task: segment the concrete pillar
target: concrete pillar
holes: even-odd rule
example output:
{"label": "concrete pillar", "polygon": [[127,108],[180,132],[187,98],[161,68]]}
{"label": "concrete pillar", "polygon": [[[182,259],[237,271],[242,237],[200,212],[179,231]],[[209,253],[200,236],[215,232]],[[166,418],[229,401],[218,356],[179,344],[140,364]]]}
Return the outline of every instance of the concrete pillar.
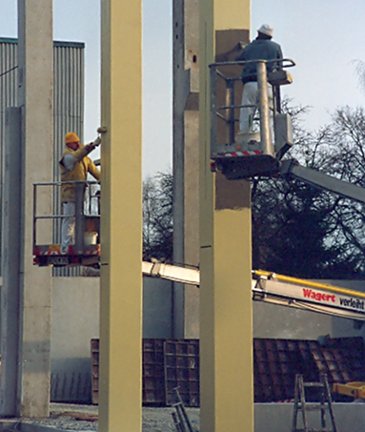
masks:
{"label": "concrete pillar", "polygon": [[[21,227],[20,297],[19,379],[18,414],[31,417],[47,416],[49,412],[50,369],[51,299],[51,272],[49,268],[36,268],[32,262],[32,246],[33,182],[51,181],[53,161],[53,54],[52,31],[52,0],[18,0],[19,66],[19,104],[22,114],[22,187],[21,206],[22,210]],[[40,199],[40,210],[50,213],[52,208],[51,193],[44,193]],[[51,237],[51,225],[42,229],[49,241]]]}
{"label": "concrete pillar", "polygon": [[101,121],[108,131],[103,136],[101,151],[102,166],[101,193],[101,311],[100,350],[99,403],[99,432],[141,431],[142,426],[141,415],[142,396],[141,373],[142,305],[142,188],[141,155],[141,123],[142,119],[141,104],[141,1],[119,0],[104,0],[102,4],[102,70]]}
{"label": "concrete pillar", "polygon": [[[173,161],[174,185],[174,261],[178,263],[186,263],[195,266],[199,265],[199,99],[199,13],[198,0],[174,0],[173,7],[173,127]],[[199,338],[199,291],[194,287],[186,285],[175,284],[174,293],[174,305],[175,337]]]}
{"label": "concrete pillar", "polygon": [[201,147],[200,158],[200,262],[201,266],[200,303],[201,317],[200,326],[201,370],[200,374],[201,402],[201,432],[253,431],[253,391],[251,281],[251,233],[250,184],[244,181],[228,181],[222,175],[210,173],[210,129],[208,65],[218,58],[222,58],[240,41],[248,37],[250,6],[249,0],[231,0],[228,8],[226,0],[201,0],[200,5],[200,143]]}
{"label": "concrete pillar", "polygon": [[20,235],[21,229],[21,127],[20,108],[8,108],[5,113],[5,139],[3,151],[4,155],[2,217],[2,248],[1,255],[2,259],[3,279],[1,290],[1,338],[0,342],[1,362],[0,401],[0,417],[13,416],[17,415],[17,397],[19,342],[19,307],[20,289],[19,282],[21,239]]}

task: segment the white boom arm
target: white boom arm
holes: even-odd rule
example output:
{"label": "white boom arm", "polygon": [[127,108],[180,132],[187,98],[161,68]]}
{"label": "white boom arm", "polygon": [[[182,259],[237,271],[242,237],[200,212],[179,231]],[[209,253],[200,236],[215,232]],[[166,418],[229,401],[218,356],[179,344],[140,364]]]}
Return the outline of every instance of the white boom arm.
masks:
{"label": "white boom arm", "polygon": [[[307,310],[319,313],[351,319],[365,321],[365,293],[335,286],[327,284],[319,283],[263,271],[253,271],[252,288],[252,298],[256,301],[260,301]],[[160,278],[182,283],[199,286],[200,280],[200,273],[198,268],[189,268],[156,262],[150,262],[142,261],[142,271],[145,276]]]}
{"label": "white boom arm", "polygon": [[147,276],[156,277],[186,284],[189,284],[199,286],[200,282],[200,274],[199,269],[195,268],[191,268],[179,266],[157,262],[150,262],[142,261],[142,273]]}
{"label": "white boom arm", "polygon": [[302,166],[295,160],[286,160],[281,162],[280,172],[284,177],[295,178],[314,187],[332,192],[343,197],[352,199],[365,204],[365,188],[355,185],[310,168]]}
{"label": "white boom arm", "polygon": [[331,285],[304,280],[262,271],[254,271],[252,284],[253,300],[259,300],[268,302],[335,316],[365,321],[365,293]]}

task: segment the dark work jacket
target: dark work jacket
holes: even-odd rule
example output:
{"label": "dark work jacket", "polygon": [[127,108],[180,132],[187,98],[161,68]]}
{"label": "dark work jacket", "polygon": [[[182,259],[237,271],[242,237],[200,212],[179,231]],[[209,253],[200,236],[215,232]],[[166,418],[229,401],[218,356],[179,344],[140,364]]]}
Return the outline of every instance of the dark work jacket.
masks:
{"label": "dark work jacket", "polygon": [[[241,61],[256,60],[269,60],[282,59],[283,57],[281,48],[279,44],[269,39],[255,39],[248,45],[244,49],[242,53],[238,56],[237,60]],[[248,64],[243,67],[242,75],[242,80],[245,84],[245,82],[253,81],[257,81],[256,67],[256,63],[253,62]],[[267,65],[267,71],[270,72],[274,69],[280,68],[281,66],[280,62],[276,63],[271,63]]]}

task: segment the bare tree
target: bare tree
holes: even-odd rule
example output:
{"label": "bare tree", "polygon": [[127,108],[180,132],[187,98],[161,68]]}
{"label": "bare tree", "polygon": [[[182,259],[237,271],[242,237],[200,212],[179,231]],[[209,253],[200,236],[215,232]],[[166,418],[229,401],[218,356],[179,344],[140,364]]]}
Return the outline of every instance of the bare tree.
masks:
{"label": "bare tree", "polygon": [[[365,270],[365,237],[364,233],[365,221],[365,207],[361,204],[309,186],[299,181],[289,181],[279,178],[271,178],[259,181],[254,189],[253,204],[253,260],[254,268],[260,268],[307,278],[352,278],[363,277]],[[345,181],[365,187],[365,113],[363,109],[344,107],[336,110],[329,124],[314,132],[308,132],[303,126],[302,116],[306,114],[306,108],[289,108],[294,117],[295,133],[295,145],[290,151],[288,157],[298,159],[301,164],[321,171]],[[172,217],[173,195],[173,176],[169,173],[160,173],[144,182],[143,205],[144,223],[143,227],[144,255],[146,259],[155,258],[165,260],[172,260],[172,246],[173,224]]]}
{"label": "bare tree", "polygon": [[173,178],[171,173],[159,173],[154,176],[147,179],[143,185],[143,253],[144,259],[149,259],[154,258],[167,261],[171,260],[173,247],[172,243],[173,231],[173,218],[172,214],[173,196]]}
{"label": "bare tree", "polygon": [[[364,248],[365,244],[364,228],[365,218],[365,209],[362,204],[319,190],[314,189],[298,181],[275,180],[271,179],[259,182],[253,202],[253,248],[254,266],[302,277],[360,277],[365,270]],[[300,160],[301,164],[321,171],[346,181],[365,187],[365,114],[362,108],[353,109],[344,107],[334,113],[331,123],[312,134],[300,129],[296,129],[296,143],[289,156]]]}
{"label": "bare tree", "polygon": [[356,72],[359,80],[360,85],[365,92],[365,62],[360,60],[354,60],[353,62],[355,65]]}

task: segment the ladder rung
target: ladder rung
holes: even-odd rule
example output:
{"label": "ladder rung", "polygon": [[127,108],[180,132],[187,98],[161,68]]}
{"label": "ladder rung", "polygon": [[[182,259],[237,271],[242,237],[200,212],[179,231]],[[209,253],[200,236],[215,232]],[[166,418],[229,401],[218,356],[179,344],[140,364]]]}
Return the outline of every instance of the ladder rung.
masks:
{"label": "ladder rung", "polygon": [[305,405],[300,405],[298,406],[298,410],[312,411],[319,410],[324,410],[329,408],[328,405],[317,403],[316,404],[312,403],[305,403]]}
{"label": "ladder rung", "polygon": [[326,428],[327,429],[317,429],[309,428],[305,429],[301,428],[302,429],[296,429],[292,432],[331,432],[330,430]]}
{"label": "ladder rung", "polygon": [[[336,430],[335,421],[332,410],[332,402],[327,377],[324,373],[321,377],[321,382],[304,382],[302,375],[296,375],[295,390],[294,413],[295,424],[293,424],[292,432],[333,432]],[[323,423],[321,429],[310,427],[301,426],[297,429],[298,411],[302,411],[303,415],[308,411],[322,411],[321,417],[329,415],[332,428],[328,424],[326,428]],[[315,402],[314,401],[308,402],[306,400],[306,395],[305,388],[309,387],[320,389],[321,397],[319,401]],[[305,422],[306,424],[305,417],[303,417],[304,424]]]}
{"label": "ladder rung", "polygon": [[324,384],[319,382],[305,382],[303,383],[304,387],[312,387],[323,388],[324,386]]}

